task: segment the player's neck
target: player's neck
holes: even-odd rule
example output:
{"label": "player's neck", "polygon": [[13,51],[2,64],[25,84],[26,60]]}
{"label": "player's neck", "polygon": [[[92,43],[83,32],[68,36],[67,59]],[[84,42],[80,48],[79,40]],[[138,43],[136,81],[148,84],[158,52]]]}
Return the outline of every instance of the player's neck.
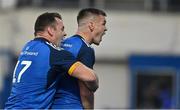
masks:
{"label": "player's neck", "polygon": [[57,46],[57,45],[54,41],[53,43],[53,39],[47,34],[42,32],[41,34],[41,32],[37,34],[36,37],[36,38],[40,37],[38,38],[43,38],[47,40],[49,42]]}
{"label": "player's neck", "polygon": [[85,41],[86,42],[91,45],[92,44],[92,40],[89,34],[86,32],[77,31],[77,33],[76,34],[81,36]]}

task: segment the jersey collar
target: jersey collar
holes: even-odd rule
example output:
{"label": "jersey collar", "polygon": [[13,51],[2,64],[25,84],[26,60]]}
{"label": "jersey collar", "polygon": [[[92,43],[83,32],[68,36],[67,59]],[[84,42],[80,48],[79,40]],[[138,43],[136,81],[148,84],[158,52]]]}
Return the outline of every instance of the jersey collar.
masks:
{"label": "jersey collar", "polygon": [[45,38],[39,36],[33,39],[36,40],[42,41],[49,45],[55,49],[58,50],[62,50],[62,48],[58,47],[49,41]]}
{"label": "jersey collar", "polygon": [[50,43],[48,40],[42,37],[37,36],[39,37],[34,38],[34,40],[38,40],[48,42]]}
{"label": "jersey collar", "polygon": [[83,37],[81,36],[83,35],[78,34],[74,35],[78,37],[81,39],[82,39],[82,40],[87,46],[92,48],[92,46],[88,43],[87,43]]}

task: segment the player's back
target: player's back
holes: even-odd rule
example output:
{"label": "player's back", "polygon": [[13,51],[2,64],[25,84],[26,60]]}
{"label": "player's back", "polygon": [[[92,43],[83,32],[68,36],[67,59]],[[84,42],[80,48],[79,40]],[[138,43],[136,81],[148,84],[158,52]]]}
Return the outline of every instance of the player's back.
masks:
{"label": "player's back", "polygon": [[[80,95],[80,90],[78,82],[78,79],[71,77],[67,74],[60,80],[62,81],[58,82],[58,89],[56,93],[54,101],[52,107],[52,109],[81,109],[83,108]],[[88,58],[83,57],[82,59],[78,59],[82,56],[80,55],[86,54],[93,53],[94,56],[94,50],[86,44],[85,43],[82,38],[78,35],[75,35],[71,37],[66,39],[63,41],[61,46],[66,50],[72,53],[76,59],[84,63],[85,63],[85,65],[91,68],[93,67],[87,64],[92,62],[94,65],[94,57],[93,55],[91,60],[91,57],[86,57]],[[87,62],[81,60],[86,59]]]}
{"label": "player's back", "polygon": [[53,50],[46,40],[42,38],[37,38],[27,43],[21,52],[16,65],[14,72],[13,79],[13,83],[11,93],[6,104],[6,108],[8,109],[15,108],[28,108],[26,109],[35,108],[49,108],[52,102],[52,99],[56,91],[55,88],[56,81],[52,81],[56,79],[57,73],[50,70],[51,62],[52,53],[51,50]]}

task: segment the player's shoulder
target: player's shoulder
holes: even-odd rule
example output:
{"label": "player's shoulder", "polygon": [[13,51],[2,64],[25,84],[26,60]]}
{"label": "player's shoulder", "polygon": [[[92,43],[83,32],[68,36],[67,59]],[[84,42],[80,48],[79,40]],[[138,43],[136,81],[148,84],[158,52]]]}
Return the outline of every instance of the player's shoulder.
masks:
{"label": "player's shoulder", "polygon": [[25,53],[32,52],[35,53],[33,52],[43,53],[49,51],[48,47],[49,48],[45,43],[45,41],[43,41],[43,40],[39,38],[36,38],[26,43],[24,47],[22,49],[22,54],[24,52]]}
{"label": "player's shoulder", "polygon": [[57,50],[58,49],[53,49],[50,53],[50,62],[52,65],[55,61],[55,63],[61,62],[61,63],[66,60],[72,60],[73,59],[74,61],[75,58],[72,53],[69,52],[63,49]]}
{"label": "player's shoulder", "polygon": [[49,55],[55,57],[60,55],[64,53],[65,53],[69,54],[65,51],[61,51],[64,50],[58,46],[55,45],[47,40],[43,38],[35,38],[34,40],[30,41],[27,45],[31,46],[32,45],[34,46],[32,47],[38,51],[40,51],[45,54],[51,54]]}
{"label": "player's shoulder", "polygon": [[87,48],[91,47],[92,48],[90,44],[86,42],[84,38],[82,36],[78,35],[75,35],[71,37],[70,36],[69,41],[67,38],[67,42],[70,41],[73,43],[71,44],[79,44],[77,45],[81,44],[82,47],[87,47]]}
{"label": "player's shoulder", "polygon": [[45,42],[48,47],[49,47],[50,51],[51,57],[57,58],[61,58],[65,57],[72,56],[72,54],[66,50],[62,49],[64,48],[58,47],[56,46],[51,43],[47,42]]}
{"label": "player's shoulder", "polygon": [[62,45],[62,48],[80,48],[82,46],[83,42],[81,38],[77,35],[73,35],[73,36],[67,38],[63,40],[61,47]]}
{"label": "player's shoulder", "polygon": [[69,43],[74,44],[78,44],[83,42],[81,38],[77,35],[74,35],[69,37],[65,39],[64,40],[63,42],[64,44]]}

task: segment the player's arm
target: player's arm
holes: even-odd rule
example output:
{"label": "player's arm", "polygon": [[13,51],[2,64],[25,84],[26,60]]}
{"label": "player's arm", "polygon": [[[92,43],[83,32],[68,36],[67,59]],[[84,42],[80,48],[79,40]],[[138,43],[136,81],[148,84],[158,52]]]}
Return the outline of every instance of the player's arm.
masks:
{"label": "player's arm", "polygon": [[92,69],[88,68],[88,67],[81,63],[82,65],[78,67],[77,66],[77,70],[76,68],[72,75],[73,76],[81,80],[81,81],[85,81],[84,82],[90,91],[94,92],[98,89],[99,85],[98,77],[97,76]]}
{"label": "player's arm", "polygon": [[[59,71],[59,73],[67,73],[73,77],[74,77],[82,81],[90,82],[91,83],[95,83],[96,86],[98,86],[97,80],[94,71],[80,62],[78,60],[77,62],[75,58],[70,52],[63,50],[60,51],[53,49],[52,50],[50,63],[53,68],[55,68],[56,71]],[[65,72],[62,72],[63,71]]]}
{"label": "player's arm", "polygon": [[97,75],[95,73],[96,81],[92,82],[90,82],[84,81],[85,84],[90,91],[95,92],[99,87],[99,81]]}
{"label": "player's arm", "polygon": [[94,92],[90,91],[88,88],[84,83],[84,82],[79,80],[80,93],[81,99],[82,104],[84,109],[94,109]]}
{"label": "player's arm", "polygon": [[98,84],[98,80],[96,75],[94,71],[80,62],[75,62],[70,68],[68,72],[69,74],[70,75],[77,78],[82,81],[86,81],[84,82],[88,83],[88,87],[92,89],[90,90],[94,90],[93,91],[97,89],[99,85]]}
{"label": "player's arm", "polygon": [[[86,66],[80,62],[78,62],[75,60],[75,56],[74,59],[71,53],[70,55],[70,53],[66,51],[66,53],[64,50],[63,54],[61,54],[57,56],[55,61],[56,61],[60,68],[59,71],[63,69],[60,69],[63,68],[66,72],[67,73],[73,77],[75,77],[79,79],[79,81],[85,82],[94,83],[93,87],[95,88],[99,88],[97,87],[99,86],[97,81],[96,76],[93,70]],[[85,85],[84,87],[84,83],[82,83],[84,88],[83,91],[83,97],[82,95],[81,86],[80,89],[80,93],[83,106],[85,109],[88,108],[89,108],[93,109],[94,107],[94,96],[93,92],[89,91],[89,87],[88,89]],[[57,58],[59,59],[59,62],[57,62],[58,61]],[[63,57],[63,61],[62,59]]]}
{"label": "player's arm", "polygon": [[[91,68],[93,68],[94,62],[95,60],[94,53],[93,49],[90,48],[86,49],[88,48],[84,49],[81,49],[80,54],[79,52],[78,60],[88,67]],[[90,91],[94,92],[99,88],[97,87],[99,86],[95,85],[99,83],[98,78],[99,77],[95,74],[96,79],[96,83],[92,82],[88,82],[84,81],[84,83]]]}

